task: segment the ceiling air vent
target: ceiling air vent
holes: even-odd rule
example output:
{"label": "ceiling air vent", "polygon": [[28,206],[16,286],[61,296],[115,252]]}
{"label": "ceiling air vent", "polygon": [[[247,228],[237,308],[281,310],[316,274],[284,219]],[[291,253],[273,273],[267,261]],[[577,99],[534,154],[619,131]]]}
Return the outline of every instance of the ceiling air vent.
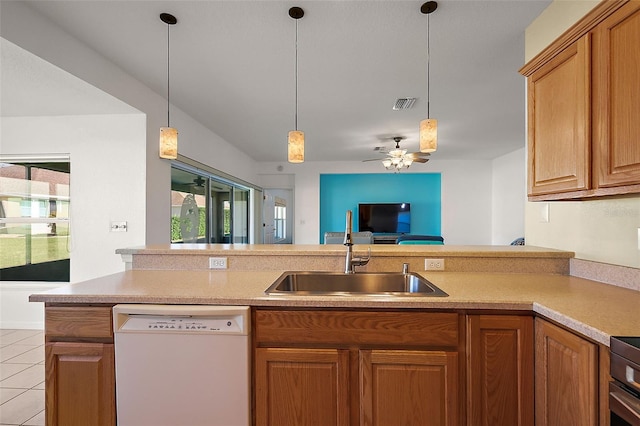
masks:
{"label": "ceiling air vent", "polygon": [[393,110],[404,110],[412,108],[412,107],[416,100],[416,98],[398,98],[395,103],[393,107]]}

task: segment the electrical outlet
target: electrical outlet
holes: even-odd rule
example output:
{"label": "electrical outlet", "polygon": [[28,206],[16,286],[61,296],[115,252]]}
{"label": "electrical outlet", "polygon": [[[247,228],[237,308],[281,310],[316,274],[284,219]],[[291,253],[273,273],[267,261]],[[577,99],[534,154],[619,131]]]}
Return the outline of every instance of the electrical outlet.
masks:
{"label": "electrical outlet", "polygon": [[212,269],[227,269],[227,258],[225,257],[210,257],[209,260],[209,268]]}
{"label": "electrical outlet", "polygon": [[444,259],[425,259],[425,270],[430,271],[443,271],[445,270],[445,266]]}

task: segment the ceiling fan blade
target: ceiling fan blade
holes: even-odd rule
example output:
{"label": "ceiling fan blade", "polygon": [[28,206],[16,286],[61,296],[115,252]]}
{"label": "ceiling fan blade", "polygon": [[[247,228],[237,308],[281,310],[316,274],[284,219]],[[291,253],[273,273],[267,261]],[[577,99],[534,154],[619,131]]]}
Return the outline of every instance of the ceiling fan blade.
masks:
{"label": "ceiling fan blade", "polygon": [[370,159],[362,160],[362,162],[379,161],[381,161],[388,157],[381,157],[383,158],[375,159]]}
{"label": "ceiling fan blade", "polygon": [[414,157],[413,162],[421,163],[425,163],[429,161],[429,159],[427,158],[415,158]]}

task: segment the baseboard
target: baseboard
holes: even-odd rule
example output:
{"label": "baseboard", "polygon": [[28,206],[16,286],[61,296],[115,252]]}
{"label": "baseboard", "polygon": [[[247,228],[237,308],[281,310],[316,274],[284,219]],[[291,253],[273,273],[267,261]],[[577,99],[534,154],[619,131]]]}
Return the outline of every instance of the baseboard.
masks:
{"label": "baseboard", "polygon": [[44,330],[44,321],[0,321],[0,329],[17,329]]}

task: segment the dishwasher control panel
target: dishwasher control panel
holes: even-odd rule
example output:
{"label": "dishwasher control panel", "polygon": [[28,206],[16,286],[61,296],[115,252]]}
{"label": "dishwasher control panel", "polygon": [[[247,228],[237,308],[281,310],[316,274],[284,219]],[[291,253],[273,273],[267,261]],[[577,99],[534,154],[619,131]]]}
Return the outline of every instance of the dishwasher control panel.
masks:
{"label": "dishwasher control panel", "polygon": [[130,315],[120,329],[120,331],[153,331],[164,332],[201,333],[231,333],[236,334],[242,331],[242,328],[235,317],[200,317],[178,316],[174,317],[168,316],[136,315]]}

